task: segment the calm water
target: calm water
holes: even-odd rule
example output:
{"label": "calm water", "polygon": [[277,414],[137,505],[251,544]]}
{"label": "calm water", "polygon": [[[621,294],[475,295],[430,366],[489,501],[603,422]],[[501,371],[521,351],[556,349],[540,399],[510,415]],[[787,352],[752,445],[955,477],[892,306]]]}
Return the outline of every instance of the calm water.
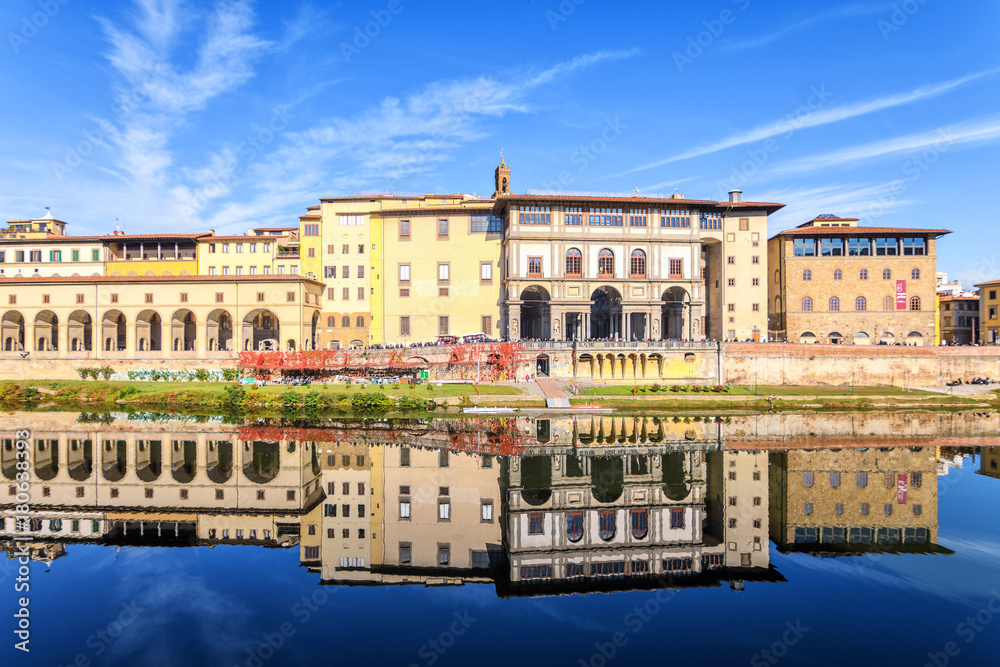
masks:
{"label": "calm water", "polygon": [[[4,491],[2,538],[8,554],[25,547],[32,553],[28,593],[16,593],[18,561],[0,559],[4,627],[3,664],[213,665],[726,664],[995,664],[1000,648],[1000,478],[996,415],[793,416],[717,419],[582,418],[275,423],[235,427],[217,420],[179,421],[148,415],[99,416],[57,413],[2,415],[4,489],[15,472],[14,429],[31,429],[31,508],[27,525],[16,525],[14,499]],[[30,597],[30,655],[13,650],[13,615],[23,594]]]}

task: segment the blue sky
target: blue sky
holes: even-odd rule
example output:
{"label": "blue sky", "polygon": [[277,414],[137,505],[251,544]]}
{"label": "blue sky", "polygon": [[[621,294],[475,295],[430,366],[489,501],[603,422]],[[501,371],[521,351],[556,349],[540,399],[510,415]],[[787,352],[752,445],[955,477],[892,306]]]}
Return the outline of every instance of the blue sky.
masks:
{"label": "blue sky", "polygon": [[513,189],[684,195],[691,198],[721,198],[734,185],[744,190],[744,199],[787,203],[771,220],[772,233],[825,213],[861,217],[864,224],[952,229],[939,246],[940,268],[967,281],[1000,277],[994,194],[1000,132],[1000,2],[915,0],[887,4],[726,0],[704,3],[613,3],[594,0],[516,0],[500,3],[394,1],[322,3],[167,0],[6,0],[0,8],[0,83],[7,97],[0,110],[0,212],[8,219],[40,216],[46,205],[77,234],[109,232],[119,219],[130,233],[153,230],[239,232],[256,225],[290,225],[321,197],[367,192],[467,192],[488,196],[501,147],[512,170]]}

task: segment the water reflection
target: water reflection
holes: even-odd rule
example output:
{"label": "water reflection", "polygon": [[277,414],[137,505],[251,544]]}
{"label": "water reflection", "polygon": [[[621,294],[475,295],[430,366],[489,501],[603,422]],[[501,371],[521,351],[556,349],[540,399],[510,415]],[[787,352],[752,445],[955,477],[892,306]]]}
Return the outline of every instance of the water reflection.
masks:
{"label": "water reflection", "polygon": [[12,438],[2,439],[2,471],[9,488],[0,520],[0,534],[8,550],[14,537],[28,537],[34,557],[48,562],[65,555],[73,544],[192,547],[225,544],[297,549],[300,561],[322,584],[371,585],[492,583],[501,597],[668,587],[714,586],[727,582],[736,590],[748,581],[784,582],[770,560],[770,542],[782,551],[835,557],[871,553],[951,553],[938,544],[938,478],[966,445],[981,447],[981,474],[999,477],[996,417],[970,419],[961,415],[895,416],[775,416],[720,419],[624,418],[451,419],[290,424],[272,421],[234,427],[217,422],[144,421],[122,415],[101,424],[81,423],[75,414],[3,416],[6,434],[19,424],[32,423],[32,513],[25,524],[14,520],[15,447]]}

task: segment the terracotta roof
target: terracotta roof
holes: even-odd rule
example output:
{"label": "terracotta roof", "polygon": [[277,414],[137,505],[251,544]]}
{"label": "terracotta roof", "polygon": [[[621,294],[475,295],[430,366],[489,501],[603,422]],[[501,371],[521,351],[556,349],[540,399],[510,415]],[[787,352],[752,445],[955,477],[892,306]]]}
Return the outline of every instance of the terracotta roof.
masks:
{"label": "terracotta roof", "polygon": [[71,244],[81,242],[99,242],[107,237],[101,236],[50,236],[34,238],[22,238],[6,237],[0,236],[0,243],[9,243],[16,242],[22,244],[30,244],[42,242],[45,243],[55,242]]}
{"label": "terracotta roof", "polygon": [[606,196],[574,195],[529,195],[503,195],[497,199],[497,205],[506,202],[529,201],[605,202],[614,202],[629,206],[651,205],[675,207],[696,206],[710,206],[722,208],[767,209],[773,212],[785,207],[780,203],[743,201],[739,202],[721,202],[713,200],[699,200],[680,198],[653,198],[640,196],[628,197],[610,195]]}
{"label": "terracotta roof", "polygon": [[921,235],[926,234],[938,237],[952,233],[950,230],[910,228],[866,227],[812,227],[804,228],[798,227],[780,232],[773,237],[782,236],[800,236],[833,235],[855,236],[877,234],[906,234]]}
{"label": "terracotta roof", "polygon": [[994,280],[976,284],[974,285],[975,287],[988,286],[993,286],[1000,285],[1000,279],[996,279],[998,280]]}
{"label": "terracotta roof", "polygon": [[943,302],[950,301],[979,301],[979,296],[972,296],[950,295],[943,295],[939,297],[939,301]]}
{"label": "terracotta roof", "polygon": [[118,240],[162,239],[177,240],[193,240],[212,235],[206,231],[202,233],[176,234],[158,234],[154,233],[148,234],[129,234],[107,235],[96,237],[101,239],[113,241]]}
{"label": "terracotta roof", "polygon": [[440,205],[421,208],[408,208],[390,209],[372,212],[372,215],[386,217],[391,217],[401,215],[438,214],[459,213],[471,213],[489,212],[493,210],[493,201],[477,203],[476,201],[473,205]]}
{"label": "terracotta roof", "polygon": [[252,228],[252,231],[298,231],[299,227],[258,227]]}
{"label": "terracotta roof", "polygon": [[425,193],[423,194],[395,195],[387,194],[359,194],[348,196],[320,198],[320,201],[324,203],[331,203],[341,201],[360,201],[383,200],[419,200],[440,199],[444,198],[451,199],[465,199],[467,195],[459,193],[444,194],[434,193]]}
{"label": "terracotta roof", "polygon": [[261,239],[280,239],[284,237],[284,235],[269,235],[265,236],[249,235],[229,235],[227,236],[210,236],[199,238],[198,241],[206,242],[220,240],[231,241],[233,240],[257,243],[262,242]]}
{"label": "terracotta roof", "polygon": [[74,283],[84,282],[88,283],[145,282],[195,282],[218,283],[232,282],[241,283],[270,282],[297,282],[302,281],[322,285],[322,282],[303,275],[279,274],[264,275],[225,276],[193,275],[149,276],[142,275],[110,276],[38,276],[28,277],[14,276],[0,277],[0,286],[28,283],[61,283],[65,282]]}

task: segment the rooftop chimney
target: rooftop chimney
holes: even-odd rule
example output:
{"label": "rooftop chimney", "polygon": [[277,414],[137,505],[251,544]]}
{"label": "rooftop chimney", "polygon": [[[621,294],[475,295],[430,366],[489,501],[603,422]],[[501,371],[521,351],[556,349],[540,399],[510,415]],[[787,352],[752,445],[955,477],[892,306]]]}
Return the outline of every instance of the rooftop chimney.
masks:
{"label": "rooftop chimney", "polygon": [[734,189],[729,192],[729,203],[742,203],[742,191],[738,189]]}

